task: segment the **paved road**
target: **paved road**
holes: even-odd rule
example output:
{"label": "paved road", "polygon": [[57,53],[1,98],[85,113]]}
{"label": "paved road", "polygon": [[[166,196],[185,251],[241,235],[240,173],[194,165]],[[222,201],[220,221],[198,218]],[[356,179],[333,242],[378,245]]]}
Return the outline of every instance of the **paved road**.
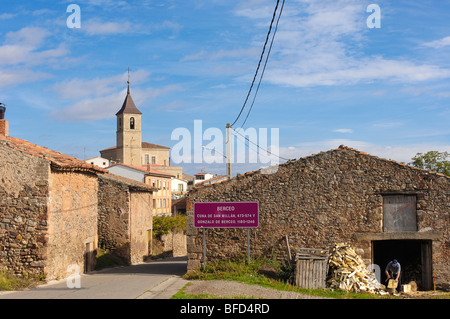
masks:
{"label": "paved road", "polygon": [[81,275],[80,282],[80,288],[68,288],[66,280],[54,281],[31,290],[8,292],[0,292],[0,299],[168,299],[187,283],[180,276],[186,273],[186,257],[175,257],[124,267],[113,268]]}

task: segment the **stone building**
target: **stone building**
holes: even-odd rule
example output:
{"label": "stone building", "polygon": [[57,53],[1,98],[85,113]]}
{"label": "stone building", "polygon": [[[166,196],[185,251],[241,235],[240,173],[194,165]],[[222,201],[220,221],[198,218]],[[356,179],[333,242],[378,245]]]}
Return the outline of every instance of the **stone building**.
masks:
{"label": "stone building", "polygon": [[157,190],[148,185],[112,174],[104,174],[99,175],[98,210],[98,247],[112,252],[125,259],[128,263],[132,264],[142,262],[145,256],[151,255],[152,239],[152,212],[153,208],[152,203],[152,193]]}
{"label": "stone building", "polygon": [[97,174],[107,173],[107,171],[74,158],[8,135],[8,122],[2,118],[0,137],[0,267],[5,267],[19,274],[41,275],[48,279],[67,276],[68,265],[78,265],[81,272],[92,270],[95,264],[94,254],[97,243],[97,201],[98,185]]}
{"label": "stone building", "polygon": [[172,194],[171,185],[172,175],[152,169],[143,169],[129,165],[118,163],[106,168],[110,173],[134,180],[148,185],[154,189],[152,199],[153,214],[156,215],[165,214],[163,215],[171,214],[171,208]]}
{"label": "stone building", "polygon": [[[202,229],[194,227],[193,202],[259,202],[259,227],[250,231],[250,250],[253,257],[262,256],[286,260],[288,255],[288,244],[291,252],[295,252],[299,247],[320,248],[330,249],[335,243],[346,242],[352,245],[368,265],[379,265],[384,283],[384,269],[390,260],[397,259],[402,265],[404,281],[415,280],[421,289],[432,289],[434,277],[438,288],[448,288],[450,281],[450,177],[444,175],[379,158],[341,145],[339,148],[279,165],[278,170],[272,174],[261,174],[259,170],[226,181],[194,189],[190,194],[187,206],[187,219],[188,270],[200,267],[203,259]],[[245,256],[247,248],[247,229],[214,228],[206,230],[206,260],[224,259]]]}
{"label": "stone building", "polygon": [[152,215],[153,188],[146,184],[111,174],[106,170],[69,156],[8,135],[8,122],[0,118],[0,268],[6,268],[19,275],[28,274],[34,276],[41,276],[47,279],[64,278],[72,274],[76,269],[73,265],[78,266],[81,273],[93,270],[96,262],[96,251],[99,246],[116,252],[131,263],[141,262],[148,254],[151,247]]}
{"label": "stone building", "polygon": [[127,94],[120,110],[116,114],[117,123],[116,140],[116,145],[100,151],[101,157],[111,161],[111,163],[121,163],[143,169],[155,169],[176,176],[181,176],[183,168],[170,165],[170,149],[169,147],[142,141],[142,112],[136,106],[131,96],[129,84]]}

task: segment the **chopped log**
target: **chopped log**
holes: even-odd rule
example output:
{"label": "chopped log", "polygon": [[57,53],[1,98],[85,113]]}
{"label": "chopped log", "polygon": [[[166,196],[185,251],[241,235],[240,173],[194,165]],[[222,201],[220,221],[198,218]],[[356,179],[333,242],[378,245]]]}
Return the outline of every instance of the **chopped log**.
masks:
{"label": "chopped log", "polygon": [[362,291],[375,294],[389,294],[385,290],[385,286],[379,283],[375,278],[375,274],[368,271],[361,257],[354,250],[350,245],[343,243],[338,243],[331,251],[328,258],[329,268],[330,268],[329,275],[327,282],[331,289],[340,289],[346,291],[358,292]]}

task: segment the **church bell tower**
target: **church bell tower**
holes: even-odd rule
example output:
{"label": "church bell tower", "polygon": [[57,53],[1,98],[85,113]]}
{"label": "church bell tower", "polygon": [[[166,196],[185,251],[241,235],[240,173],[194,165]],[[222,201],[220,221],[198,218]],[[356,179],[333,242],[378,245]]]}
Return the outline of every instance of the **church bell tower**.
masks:
{"label": "church bell tower", "polygon": [[130,94],[130,86],[128,81],[127,95],[120,110],[116,113],[117,123],[117,133],[116,137],[117,155],[117,159],[122,163],[134,166],[141,167],[142,163],[142,140],[141,119],[142,113],[137,108]]}

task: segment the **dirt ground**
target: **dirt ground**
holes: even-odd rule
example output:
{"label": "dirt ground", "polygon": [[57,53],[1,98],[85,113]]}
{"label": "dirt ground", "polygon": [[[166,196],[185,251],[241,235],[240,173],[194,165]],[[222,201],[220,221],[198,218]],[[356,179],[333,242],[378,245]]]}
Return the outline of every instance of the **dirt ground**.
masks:
{"label": "dirt ground", "polygon": [[295,292],[284,291],[252,285],[231,281],[221,280],[206,280],[204,281],[191,281],[184,290],[185,293],[194,295],[201,294],[207,294],[215,297],[224,298],[235,298],[239,297],[243,298],[264,299],[328,299],[323,297],[312,296]]}
{"label": "dirt ground", "polygon": [[[315,296],[294,292],[284,291],[253,285],[246,284],[233,281],[219,280],[195,280],[193,281],[189,281],[184,290],[185,293],[191,295],[197,295],[206,294],[220,298],[241,298],[264,299],[330,299],[323,297]],[[399,298],[410,299],[424,299],[439,298],[450,299],[450,292],[418,291],[408,294],[400,293],[395,296]]]}

